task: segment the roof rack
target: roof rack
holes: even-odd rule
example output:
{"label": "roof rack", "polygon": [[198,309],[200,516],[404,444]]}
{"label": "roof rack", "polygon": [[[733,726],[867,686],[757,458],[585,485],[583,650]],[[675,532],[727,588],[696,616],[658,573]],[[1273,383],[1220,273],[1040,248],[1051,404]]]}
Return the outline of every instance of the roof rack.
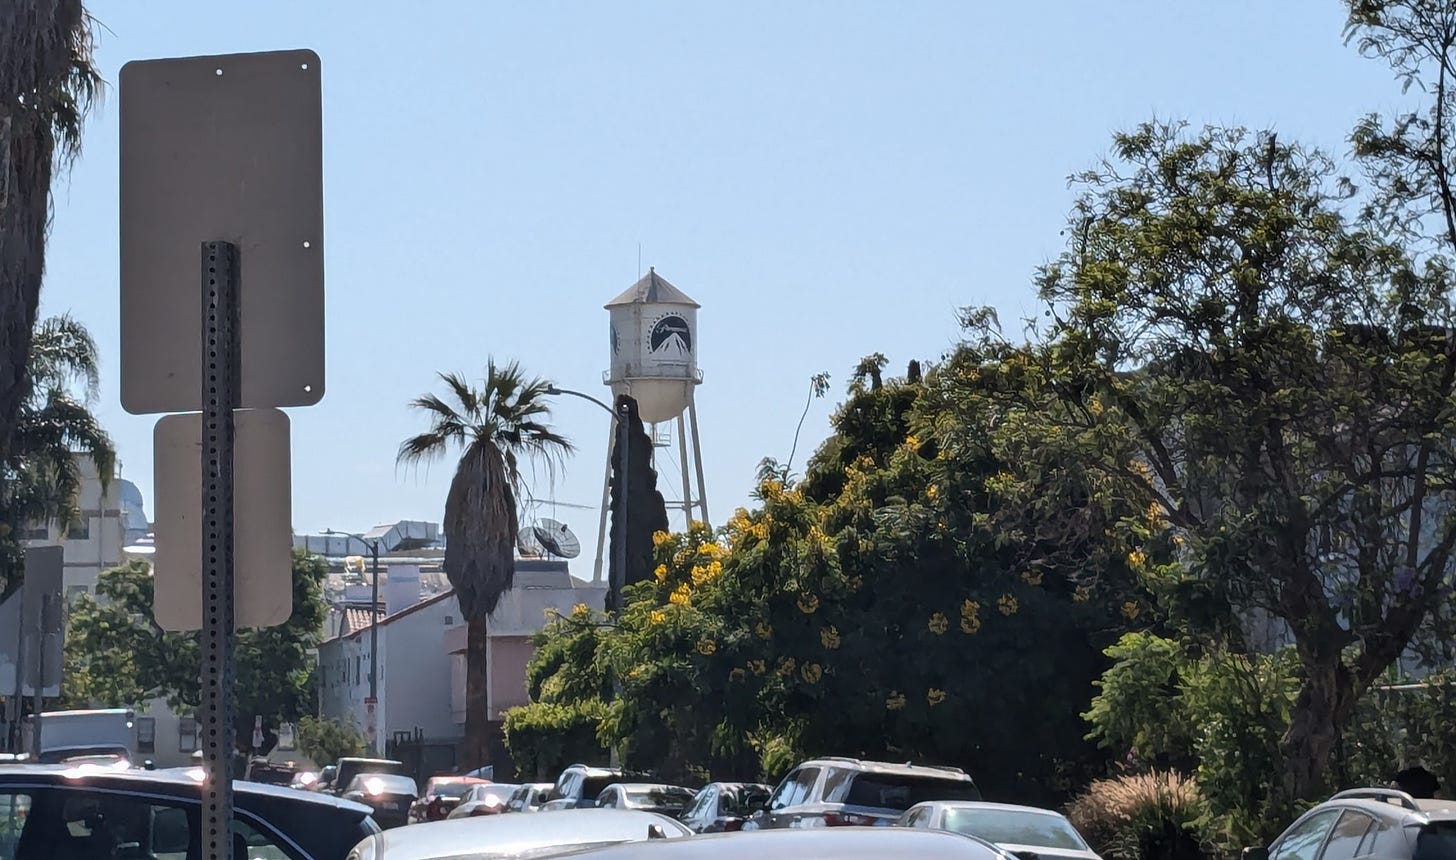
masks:
{"label": "roof rack", "polygon": [[813,759],[813,761],[827,762],[841,762],[871,767],[882,766],[941,771],[954,774],[966,775],[962,768],[946,765],[920,764],[912,762],[896,762],[859,759],[841,756],[820,756]]}
{"label": "roof rack", "polygon": [[1381,801],[1387,803],[1396,802],[1405,809],[1412,811],[1423,811],[1412,795],[1395,789],[1383,788],[1361,788],[1343,791],[1334,795],[1330,800],[1352,800],[1356,799]]}

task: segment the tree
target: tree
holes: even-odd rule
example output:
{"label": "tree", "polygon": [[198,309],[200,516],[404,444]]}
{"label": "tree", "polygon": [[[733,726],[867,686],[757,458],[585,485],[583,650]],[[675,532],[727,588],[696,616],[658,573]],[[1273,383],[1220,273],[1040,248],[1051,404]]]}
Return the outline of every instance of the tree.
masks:
{"label": "tree", "polygon": [[1241,652],[1255,648],[1242,621],[1261,613],[1286,627],[1298,657],[1301,682],[1282,747],[1284,779],[1272,787],[1271,815],[1286,815],[1299,799],[1323,796],[1340,738],[1360,696],[1426,629],[1438,634],[1450,628],[1456,525],[1456,416],[1447,407],[1456,379],[1449,269],[1436,258],[1416,267],[1406,250],[1343,214],[1351,192],[1327,157],[1274,138],[1221,128],[1187,136],[1180,125],[1147,124],[1115,137],[1113,157],[1076,178],[1081,193],[1068,230],[1070,247],[1039,274],[1052,325],[1036,348],[1024,350],[1030,369],[1018,395],[1028,404],[1054,397],[1062,419],[1058,437],[1043,437],[1041,448],[1115,480],[1170,528],[1178,543],[1178,563],[1153,570],[1150,580],[1183,628]]}
{"label": "tree", "polygon": [[[73,706],[140,706],[152,698],[165,697],[174,709],[193,710],[201,706],[199,633],[162,631],[153,618],[153,578],[149,564],[136,561],[101,573],[95,599],[83,596],[72,609],[66,644],[66,671],[63,677],[63,697]],[[295,721],[315,710],[314,651],[321,642],[326,612],[322,592],[327,569],[320,558],[296,550],[293,555],[293,613],[283,626],[238,631],[236,639],[234,695],[238,746],[249,753],[255,717],[263,717],[266,736],[281,722]]]}
{"label": "tree", "polygon": [[[624,476],[621,454],[613,444],[611,490],[612,530],[610,539],[611,559],[609,565],[609,581],[630,585],[649,577],[652,566],[653,547],[652,535],[668,528],[665,500],[657,487],[657,474],[653,466],[654,445],[644,428],[635,399],[623,394],[616,399],[615,416],[626,416],[629,460]],[[626,570],[618,571],[618,516],[622,513],[621,496],[624,486],[629,500],[626,513]],[[606,609],[616,611],[619,607],[611,605],[613,595],[609,589]]]}
{"label": "tree", "polygon": [[326,719],[309,716],[300,718],[298,725],[298,745],[300,750],[320,768],[334,764],[339,758],[363,755],[367,749],[365,739],[354,726]]}
{"label": "tree", "polygon": [[[79,155],[84,118],[103,83],[92,61],[94,23],[79,0],[9,0],[0,7],[0,464],[8,464],[22,406],[30,398],[27,362],[39,304],[54,169]],[[0,498],[6,497],[9,477],[0,469]]]}
{"label": "tree", "polygon": [[488,762],[490,737],[487,708],[487,619],[513,582],[515,549],[519,528],[516,502],[525,491],[521,460],[541,460],[551,469],[572,449],[571,443],[549,427],[548,381],[528,377],[515,361],[500,367],[491,358],[479,390],[459,374],[440,374],[453,403],[429,393],[414,400],[410,407],[428,414],[430,429],[403,442],[397,456],[401,464],[414,466],[458,449],[462,452],[445,503],[444,526],[448,541],[443,565],[467,623],[466,763]]}
{"label": "tree", "polygon": [[79,453],[92,459],[104,489],[113,476],[116,457],[113,442],[91,411],[99,385],[99,361],[97,345],[83,325],[66,315],[46,319],[37,325],[29,358],[30,391],[20,407],[8,457],[0,461],[0,600],[21,586],[23,565],[16,531],[38,523],[54,523],[62,534],[80,516],[75,503],[83,481]]}

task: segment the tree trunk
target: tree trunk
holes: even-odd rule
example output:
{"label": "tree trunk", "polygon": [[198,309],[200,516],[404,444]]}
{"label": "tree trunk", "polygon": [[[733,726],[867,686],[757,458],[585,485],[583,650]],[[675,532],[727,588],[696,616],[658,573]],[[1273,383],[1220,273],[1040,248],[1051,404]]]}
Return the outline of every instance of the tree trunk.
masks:
{"label": "tree trunk", "polygon": [[1287,823],[1300,801],[1321,798],[1328,796],[1334,765],[1334,757],[1355,702],[1353,677],[1341,661],[1337,650],[1318,661],[1304,660],[1305,677],[1291,711],[1291,721],[1282,743],[1285,769],[1283,783],[1273,787],[1269,815]]}
{"label": "tree trunk", "polygon": [[465,741],[462,759],[467,769],[489,765],[491,745],[487,687],[487,667],[488,661],[487,638],[487,616],[482,614],[469,618],[467,628]]}

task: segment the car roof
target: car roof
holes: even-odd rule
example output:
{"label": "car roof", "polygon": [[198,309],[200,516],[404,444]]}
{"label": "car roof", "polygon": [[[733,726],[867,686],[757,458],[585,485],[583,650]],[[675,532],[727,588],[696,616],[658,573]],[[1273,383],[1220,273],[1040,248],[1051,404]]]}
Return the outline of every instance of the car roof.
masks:
{"label": "car roof", "polygon": [[1004,852],[980,840],[954,833],[924,829],[868,827],[837,827],[833,828],[784,829],[700,835],[681,840],[659,840],[593,849],[566,855],[581,860],[735,860],[742,857],[752,857],[756,860],[801,860],[805,858],[832,857],[838,860],[879,860],[896,857],[914,857],[918,860],[965,860],[976,857],[977,847],[985,858],[1004,856]]}
{"label": "car roof", "polygon": [[[192,767],[151,771],[63,765],[13,764],[0,763],[0,782],[11,784],[87,786],[117,790],[149,791],[187,798],[200,797],[200,783],[191,775]],[[369,807],[326,794],[300,791],[287,787],[234,779],[234,795],[284,799],[288,801],[350,810],[366,814],[371,812]]]}
{"label": "car roof", "polygon": [[916,809],[930,807],[945,809],[978,809],[1021,812],[1031,814],[1038,814],[1062,818],[1066,817],[1054,810],[1043,808],[1023,805],[978,801],[939,801],[925,801],[912,806],[907,812]]}
{"label": "car roof", "polygon": [[803,762],[798,767],[834,767],[859,770],[866,772],[939,777],[945,779],[970,781],[971,777],[961,769],[947,766],[921,765],[827,757]]}
{"label": "car roof", "polygon": [[665,783],[631,782],[620,782],[612,784],[629,791],[670,791],[687,792],[692,793],[692,790],[684,787]]}
{"label": "car roof", "polygon": [[672,836],[687,836],[690,832],[675,820],[652,812],[612,809],[574,809],[543,815],[498,815],[421,823],[385,831],[374,837],[376,852],[373,856],[397,860],[429,860],[433,858],[468,857],[475,851],[487,856],[495,852],[506,854],[556,846],[648,839],[650,826],[658,826]]}

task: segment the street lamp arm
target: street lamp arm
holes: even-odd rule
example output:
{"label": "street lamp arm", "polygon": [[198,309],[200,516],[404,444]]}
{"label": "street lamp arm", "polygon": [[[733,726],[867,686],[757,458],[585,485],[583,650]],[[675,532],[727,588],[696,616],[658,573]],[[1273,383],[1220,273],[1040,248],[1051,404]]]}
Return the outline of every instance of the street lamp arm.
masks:
{"label": "street lamp arm", "polygon": [[568,395],[580,398],[595,404],[602,408],[610,414],[615,422],[619,417],[617,411],[601,400],[591,395],[578,391],[560,388],[553,385],[546,388],[546,393],[553,396]]}

